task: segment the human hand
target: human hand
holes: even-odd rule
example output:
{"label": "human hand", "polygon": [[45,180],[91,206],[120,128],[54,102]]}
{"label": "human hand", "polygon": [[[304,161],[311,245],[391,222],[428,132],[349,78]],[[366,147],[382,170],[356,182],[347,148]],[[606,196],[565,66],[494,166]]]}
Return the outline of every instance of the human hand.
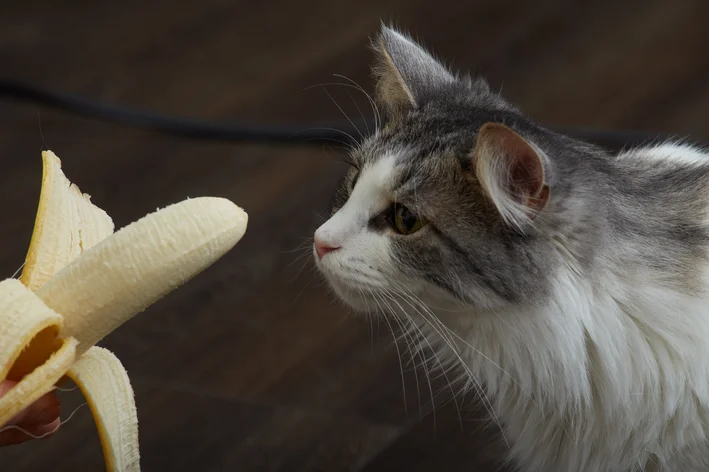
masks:
{"label": "human hand", "polygon": [[[60,426],[60,402],[57,396],[53,391],[41,397],[34,403],[11,419],[7,424],[0,427],[0,447],[18,444],[34,439],[40,436],[44,438],[52,436]],[[6,394],[17,382],[6,380],[0,383],[0,397]],[[17,426],[19,428],[6,428],[11,425]]]}

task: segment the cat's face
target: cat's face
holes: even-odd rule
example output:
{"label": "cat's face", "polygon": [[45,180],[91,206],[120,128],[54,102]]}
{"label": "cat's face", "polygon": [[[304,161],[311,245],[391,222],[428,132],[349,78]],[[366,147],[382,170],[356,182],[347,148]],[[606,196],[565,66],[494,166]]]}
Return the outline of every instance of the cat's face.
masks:
{"label": "cat's face", "polygon": [[516,116],[517,112],[482,83],[455,78],[421,48],[394,31],[385,29],[380,39],[378,101],[389,117],[386,126],[367,140],[350,156],[354,164],[337,191],[330,218],[315,231],[313,251],[316,263],[338,296],[356,310],[368,310],[416,297],[428,302],[444,299],[485,309],[494,309],[530,298],[544,288],[538,238],[533,237],[531,222],[545,204],[549,193],[544,181],[544,161],[537,149],[508,127],[489,123]]}

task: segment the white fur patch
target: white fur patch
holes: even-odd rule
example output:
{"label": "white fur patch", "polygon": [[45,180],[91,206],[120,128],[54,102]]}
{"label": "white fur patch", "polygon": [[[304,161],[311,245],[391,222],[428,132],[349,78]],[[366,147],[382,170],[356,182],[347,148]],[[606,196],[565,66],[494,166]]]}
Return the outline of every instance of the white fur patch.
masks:
{"label": "white fur patch", "polygon": [[618,155],[618,159],[634,159],[653,160],[671,162],[675,162],[681,164],[703,164],[705,165],[709,163],[709,154],[695,147],[671,142],[667,142],[657,145],[638,148],[626,151]]}
{"label": "white fur patch", "polygon": [[349,239],[363,231],[372,217],[389,205],[391,199],[389,190],[393,172],[395,156],[386,156],[372,164],[362,169],[356,185],[344,206],[326,222],[318,228],[315,234],[320,239],[332,247],[343,247]]}
{"label": "white fur patch", "polygon": [[341,248],[328,254],[321,260],[316,259],[318,266],[325,274],[336,293],[354,306],[362,307],[361,292],[386,287],[388,277],[397,272],[391,263],[388,236],[371,231],[368,226],[370,219],[389,206],[392,200],[392,186],[394,179],[395,155],[386,155],[372,163],[362,168],[356,184],[347,202],[328,220],[316,230],[315,236],[330,246]]}

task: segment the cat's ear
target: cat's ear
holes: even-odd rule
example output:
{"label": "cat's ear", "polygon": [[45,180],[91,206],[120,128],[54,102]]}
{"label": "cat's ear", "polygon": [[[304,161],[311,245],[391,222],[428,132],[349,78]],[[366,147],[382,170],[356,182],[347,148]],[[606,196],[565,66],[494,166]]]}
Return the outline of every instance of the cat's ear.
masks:
{"label": "cat's ear", "polygon": [[374,41],[374,48],[378,55],[373,70],[377,82],[376,91],[378,102],[385,107],[387,111],[395,116],[401,112],[418,107],[425,99],[426,95],[440,85],[455,81],[455,77],[441,64],[413,40],[403,34],[383,25],[380,33]]}
{"label": "cat's ear", "polygon": [[536,147],[510,128],[502,124],[489,122],[483,125],[478,132],[476,145],[473,155],[476,176],[488,198],[492,201],[507,224],[522,230],[531,222],[546,205],[550,195],[549,188],[546,182],[544,161],[541,153]]}

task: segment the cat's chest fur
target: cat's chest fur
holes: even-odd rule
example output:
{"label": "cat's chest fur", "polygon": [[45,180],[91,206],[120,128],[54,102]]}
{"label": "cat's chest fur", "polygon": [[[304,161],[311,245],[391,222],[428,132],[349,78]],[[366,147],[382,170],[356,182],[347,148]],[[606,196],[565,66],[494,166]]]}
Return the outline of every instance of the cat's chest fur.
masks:
{"label": "cat's chest fur", "polygon": [[[624,312],[610,296],[587,300],[585,308],[577,301],[544,313],[546,323],[532,322],[537,313],[523,312],[508,325],[493,322],[484,328],[466,330],[457,344],[461,356],[476,379],[481,382],[516,457],[525,471],[564,471],[568,470],[622,472],[641,470],[635,465],[649,463],[660,450],[670,467],[656,470],[707,470],[709,412],[709,301],[688,300],[679,295],[648,293],[645,301]],[[583,318],[570,322],[567,318],[570,310],[583,311]],[[685,461],[694,459],[694,467],[676,468],[678,460]],[[681,451],[687,446],[695,452]]]}

